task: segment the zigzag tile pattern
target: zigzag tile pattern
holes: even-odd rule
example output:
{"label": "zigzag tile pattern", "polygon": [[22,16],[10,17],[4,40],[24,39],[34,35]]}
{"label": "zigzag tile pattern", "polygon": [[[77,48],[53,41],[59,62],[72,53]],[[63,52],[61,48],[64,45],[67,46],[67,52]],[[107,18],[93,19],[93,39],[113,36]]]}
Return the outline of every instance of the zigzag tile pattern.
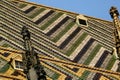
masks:
{"label": "zigzag tile pattern", "polygon": [[[87,17],[88,19],[88,27],[86,28],[83,26],[78,26],[74,21],[75,17],[68,14],[64,11],[60,11],[53,8],[46,7],[39,5],[38,5],[23,1],[17,1],[1,0],[0,3],[0,35],[1,39],[0,42],[0,46],[7,47],[11,47],[18,50],[24,50],[23,45],[23,41],[20,32],[23,26],[27,26],[31,32],[32,36],[31,40],[36,52],[45,56],[51,57],[52,58],[56,58],[62,60],[74,62],[79,64],[83,64],[89,66],[106,69],[116,71],[117,69],[117,61],[112,54],[113,48],[115,46],[114,42],[113,29],[114,29],[113,25],[109,22],[89,17]],[[49,62],[43,61],[44,66],[46,71],[48,72],[48,76],[52,79],[65,80],[70,80],[70,79],[74,80],[78,80],[85,79],[85,80],[96,79],[96,75],[98,79],[99,79],[103,78],[103,74],[101,74],[80,69],[68,66],[64,66],[60,64],[54,64]],[[105,76],[104,77],[106,78],[110,79],[109,78]]]}

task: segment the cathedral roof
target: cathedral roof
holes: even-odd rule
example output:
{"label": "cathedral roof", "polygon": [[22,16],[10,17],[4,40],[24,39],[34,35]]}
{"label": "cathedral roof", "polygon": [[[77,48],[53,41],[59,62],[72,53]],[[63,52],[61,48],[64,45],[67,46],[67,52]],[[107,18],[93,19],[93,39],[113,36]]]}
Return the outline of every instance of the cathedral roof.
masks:
{"label": "cathedral roof", "polygon": [[[35,52],[39,54],[44,57],[49,57],[49,60],[43,60],[41,56],[42,62],[44,66],[47,73],[49,79],[65,80],[69,80],[71,79],[75,80],[86,79],[98,79],[98,78],[102,80],[105,79],[116,79],[113,76],[105,74],[105,75],[101,73],[94,69],[98,68],[100,71],[100,69],[109,70],[111,72],[116,72],[118,67],[117,65],[118,61],[112,53],[115,46],[114,37],[114,27],[112,23],[112,22],[92,17],[81,14],[76,13],[63,10],[50,7],[38,4],[20,0],[1,0],[0,3],[0,46],[8,48],[9,47],[19,51],[24,51],[23,44],[23,42],[21,32],[22,27],[25,26],[30,30],[32,38],[31,39],[32,45],[35,49]],[[68,65],[60,63],[51,62],[50,59],[55,60],[53,59],[67,62],[74,63],[78,65],[84,65],[93,69],[93,71],[86,68],[82,68],[76,67],[72,65]],[[18,56],[14,58],[20,58],[20,56]]]}

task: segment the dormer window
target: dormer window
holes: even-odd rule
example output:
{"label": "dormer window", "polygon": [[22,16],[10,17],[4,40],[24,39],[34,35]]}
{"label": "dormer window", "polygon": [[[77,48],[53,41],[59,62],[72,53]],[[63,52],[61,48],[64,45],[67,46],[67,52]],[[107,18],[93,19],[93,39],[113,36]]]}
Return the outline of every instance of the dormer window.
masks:
{"label": "dormer window", "polygon": [[5,52],[2,54],[4,57],[8,57],[10,54],[11,53]]}
{"label": "dormer window", "polygon": [[23,69],[23,63],[20,61],[15,60],[15,68],[18,69]]}
{"label": "dormer window", "polygon": [[79,24],[86,25],[87,25],[87,24],[86,20],[81,19],[77,19],[79,20]]}
{"label": "dormer window", "polygon": [[76,22],[78,25],[87,27],[88,26],[87,19],[87,18],[82,15],[78,15],[76,18]]}

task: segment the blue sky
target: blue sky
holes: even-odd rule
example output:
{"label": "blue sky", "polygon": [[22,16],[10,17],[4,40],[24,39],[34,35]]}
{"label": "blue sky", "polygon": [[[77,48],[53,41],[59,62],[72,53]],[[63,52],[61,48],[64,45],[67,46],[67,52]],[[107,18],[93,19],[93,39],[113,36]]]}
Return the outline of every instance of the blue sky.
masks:
{"label": "blue sky", "polygon": [[29,0],[27,1],[38,3],[44,5],[53,7],[58,8],[65,10],[71,11],[74,12],[81,14],[84,14],[85,15],[94,17],[106,20],[112,20],[109,14],[109,10],[111,6],[113,6],[117,7],[117,8],[120,14],[120,0]]}

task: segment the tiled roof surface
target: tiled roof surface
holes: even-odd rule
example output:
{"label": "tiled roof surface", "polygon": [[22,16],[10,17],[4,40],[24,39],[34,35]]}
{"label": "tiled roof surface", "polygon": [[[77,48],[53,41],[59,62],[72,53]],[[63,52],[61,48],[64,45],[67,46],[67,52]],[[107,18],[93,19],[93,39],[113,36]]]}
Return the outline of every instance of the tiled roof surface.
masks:
{"label": "tiled roof surface", "polygon": [[[31,3],[23,1],[18,1],[18,0],[14,2],[5,0],[1,0],[0,3],[0,37],[2,37],[0,41],[0,45],[4,47],[11,47],[18,50],[24,50],[22,37],[20,33],[23,26],[27,26],[29,28],[32,37],[31,40],[36,52],[47,57],[47,56],[55,58],[62,60],[74,62],[78,64],[82,64],[87,66],[100,68],[108,70],[117,71],[117,63],[118,61],[116,60],[114,55],[112,55],[113,47],[115,47],[114,40],[114,34],[113,36],[114,27],[112,24],[112,22],[87,16],[85,16],[88,20],[88,27],[82,26],[78,26],[76,22],[75,23],[76,16],[80,14],[78,14],[67,11],[61,10],[54,8],[47,7],[42,5],[36,4]],[[68,66],[61,64],[56,64],[47,61],[43,61],[44,66],[50,66],[44,69],[48,72],[48,76],[52,79],[66,80],[70,80],[70,78],[74,80],[82,80],[80,79],[86,80],[95,79],[93,80],[99,79],[103,80],[103,77],[108,79],[109,80],[109,78],[115,78],[113,77],[109,77],[104,75],[100,73],[89,71],[87,69],[77,68],[73,66]]]}

